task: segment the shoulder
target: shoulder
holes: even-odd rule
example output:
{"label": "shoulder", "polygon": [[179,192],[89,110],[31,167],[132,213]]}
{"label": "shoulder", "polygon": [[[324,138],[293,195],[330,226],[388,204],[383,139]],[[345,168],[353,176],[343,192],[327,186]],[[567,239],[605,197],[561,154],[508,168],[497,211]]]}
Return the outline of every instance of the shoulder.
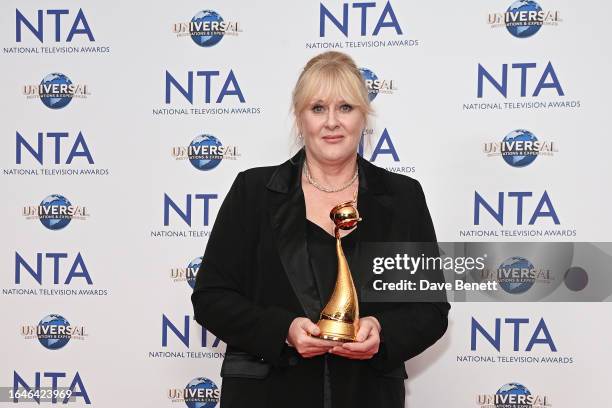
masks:
{"label": "shoulder", "polygon": [[395,196],[406,196],[418,197],[423,196],[423,190],[419,181],[409,176],[392,172],[377,166],[363,159],[361,160],[363,168],[368,174],[368,182],[378,184],[377,188],[383,189],[386,193]]}
{"label": "shoulder", "polygon": [[249,184],[258,184],[263,183],[264,185],[281,165],[275,165],[273,166],[269,166],[255,167],[247,169],[239,173],[238,177],[242,177],[245,182]]}
{"label": "shoulder", "polygon": [[281,165],[277,165],[275,166],[266,166],[250,168],[242,171],[238,173],[234,182],[235,188],[236,188],[246,193],[262,191],[277,172]]}
{"label": "shoulder", "polygon": [[409,176],[401,174],[394,173],[389,171],[385,169],[381,169],[384,171],[385,181],[388,187],[392,192],[396,192],[400,193],[405,192],[419,193],[423,190],[419,181]]}
{"label": "shoulder", "polygon": [[297,172],[297,164],[290,159],[278,165],[257,167],[251,168],[240,172],[237,176],[233,188],[246,192],[259,192],[266,188],[278,191],[284,191],[288,189]]}

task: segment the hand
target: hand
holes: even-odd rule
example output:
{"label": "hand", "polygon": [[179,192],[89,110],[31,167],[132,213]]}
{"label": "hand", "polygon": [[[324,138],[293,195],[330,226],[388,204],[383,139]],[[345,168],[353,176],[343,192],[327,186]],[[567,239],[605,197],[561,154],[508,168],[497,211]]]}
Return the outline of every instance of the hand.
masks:
{"label": "hand", "polygon": [[354,342],[343,343],[342,345],[333,347],[330,352],[336,355],[352,359],[359,359],[363,360],[372,358],[379,351],[381,325],[375,317],[367,316],[369,317],[364,317],[359,320],[359,327],[356,341]]}
{"label": "hand", "polygon": [[329,352],[333,347],[342,344],[339,342],[329,341],[310,336],[316,336],[320,334],[320,330],[318,326],[307,318],[303,317],[298,317],[293,320],[288,331],[287,341],[289,345],[295,348],[302,357],[309,358]]}

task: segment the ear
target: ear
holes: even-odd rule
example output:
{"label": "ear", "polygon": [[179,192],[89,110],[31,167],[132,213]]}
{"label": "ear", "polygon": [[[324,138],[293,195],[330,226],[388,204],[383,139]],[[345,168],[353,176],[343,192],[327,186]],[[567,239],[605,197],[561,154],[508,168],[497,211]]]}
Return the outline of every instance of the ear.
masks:
{"label": "ear", "polygon": [[298,133],[298,134],[302,134],[302,124],[301,115],[297,114],[295,116],[295,126]]}

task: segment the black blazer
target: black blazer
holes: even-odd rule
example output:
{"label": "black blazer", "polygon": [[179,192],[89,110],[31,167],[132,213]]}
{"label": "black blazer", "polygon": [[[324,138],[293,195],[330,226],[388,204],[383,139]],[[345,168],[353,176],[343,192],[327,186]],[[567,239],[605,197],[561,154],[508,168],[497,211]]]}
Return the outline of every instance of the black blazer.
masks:
{"label": "black blazer", "polygon": [[[191,299],[196,320],[228,345],[222,368],[221,404],[223,408],[260,406],[284,408],[288,406],[310,408],[323,406],[323,383],[324,359],[327,357],[333,407],[375,406],[404,407],[405,361],[419,354],[439,339],[447,329],[448,303],[360,303],[360,316],[376,316],[382,326],[380,351],[371,360],[353,360],[331,355],[304,359],[284,342],[293,318],[305,316],[317,322],[321,307],[310,269],[306,241],[305,203],[301,183],[301,172],[305,154],[303,150],[279,166],[249,169],[238,174],[220,209],[207,245]],[[358,156],[359,182],[358,207],[363,220],[357,228],[363,240],[395,242],[405,241],[435,242],[436,238],[421,186],[416,180],[381,169]]]}

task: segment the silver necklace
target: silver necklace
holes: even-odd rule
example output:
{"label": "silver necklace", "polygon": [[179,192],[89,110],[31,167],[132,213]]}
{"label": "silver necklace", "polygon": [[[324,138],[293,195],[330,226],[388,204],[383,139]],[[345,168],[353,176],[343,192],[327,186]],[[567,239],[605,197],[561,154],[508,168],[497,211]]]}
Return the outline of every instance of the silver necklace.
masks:
{"label": "silver necklace", "polygon": [[308,163],[306,160],[304,161],[303,172],[309,183],[319,190],[328,193],[333,193],[345,190],[353,184],[357,178],[358,174],[358,169],[356,168],[355,172],[352,178],[345,184],[337,188],[329,188],[321,185],[313,179],[310,173]]}

